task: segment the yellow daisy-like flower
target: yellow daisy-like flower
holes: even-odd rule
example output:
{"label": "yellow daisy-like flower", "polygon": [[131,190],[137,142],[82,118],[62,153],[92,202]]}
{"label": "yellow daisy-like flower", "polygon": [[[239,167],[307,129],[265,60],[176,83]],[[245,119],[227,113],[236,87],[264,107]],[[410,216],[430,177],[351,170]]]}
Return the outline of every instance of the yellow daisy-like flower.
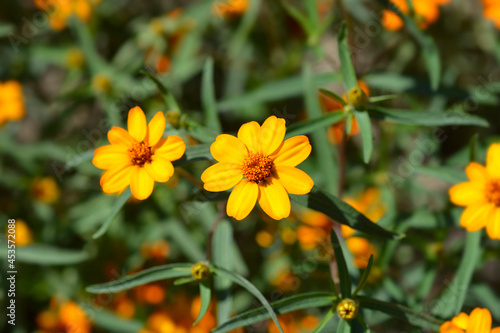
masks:
{"label": "yellow daisy-like flower", "polygon": [[115,193],[122,192],[129,184],[134,198],[141,200],[148,198],[152,192],[155,182],[167,182],[174,172],[174,168],[171,162],[182,157],[186,147],[184,141],[178,136],[174,135],[162,138],[167,120],[162,112],[158,112],[148,124],[144,113],[140,107],[134,107],[129,111],[128,120],[128,131],[119,127],[113,127],[108,133],[108,139],[111,144],[95,149],[93,163],[98,168],[107,170],[101,177],[100,183],[105,193]]}
{"label": "yellow daisy-like flower", "polygon": [[212,156],[219,162],[205,170],[201,177],[205,190],[214,192],[225,191],[234,188],[227,202],[227,214],[239,220],[248,216],[257,200],[262,208],[272,219],[279,220],[289,216],[291,207],[288,194],[308,194],[315,183],[304,171],[294,168],[308,157],[312,149],[307,136],[300,135],[283,141],[286,131],[285,120],[271,115],[261,126],[254,121],[242,125],[238,132],[237,137],[225,134],[219,135],[210,148]]}
{"label": "yellow daisy-like flower", "polygon": [[500,327],[494,328],[496,329],[491,329],[492,321],[492,317],[490,312],[488,309],[476,308],[471,312],[470,316],[464,313],[461,313],[450,321],[445,322],[440,328],[440,333],[500,333]]}
{"label": "yellow daisy-like flower", "polygon": [[492,144],[489,148],[487,154],[486,167],[476,162],[471,162],[465,169],[469,181],[458,184],[450,188],[449,193],[451,202],[457,205],[466,207],[460,218],[460,225],[470,232],[477,231],[485,227],[490,238],[493,239],[500,239],[500,144]]}
{"label": "yellow daisy-like flower", "polygon": [[21,84],[16,81],[11,80],[4,83],[0,82],[0,127],[8,121],[16,121],[22,119],[25,115],[25,110],[23,93]]}

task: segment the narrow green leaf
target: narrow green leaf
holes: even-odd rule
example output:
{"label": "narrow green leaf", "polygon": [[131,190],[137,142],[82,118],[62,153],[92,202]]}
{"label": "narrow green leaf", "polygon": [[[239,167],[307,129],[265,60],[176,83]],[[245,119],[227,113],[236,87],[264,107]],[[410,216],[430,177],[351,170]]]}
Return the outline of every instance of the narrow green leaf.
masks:
{"label": "narrow green leaf", "polygon": [[323,213],[339,223],[344,224],[352,228],[366,233],[370,235],[388,239],[396,239],[402,237],[402,236],[390,231],[384,229],[370,220],[364,215],[342,200],[323,191],[314,186],[310,193],[305,195],[290,195],[291,200],[300,205]]}
{"label": "narrow green leaf", "polygon": [[369,162],[371,155],[373,151],[373,137],[371,124],[370,117],[367,111],[358,111],[354,110],[354,114],[359,126],[361,136],[363,155],[363,159],[365,163]]}
{"label": "narrow green leaf", "polygon": [[[337,300],[337,298],[334,294],[325,292],[309,292],[288,297],[271,303],[272,306],[278,314],[283,314],[299,310],[310,309],[316,309],[320,307],[333,306]],[[258,307],[237,315],[218,327],[211,332],[214,333],[220,333],[230,331],[240,327],[243,327],[257,323],[270,318],[270,315],[266,308],[262,307]]]}
{"label": "narrow green leaf", "polygon": [[2,38],[12,33],[13,33],[14,27],[13,25],[4,23],[1,23],[0,26],[0,38]]}
{"label": "narrow green leaf", "polygon": [[300,11],[295,7],[292,5],[287,4],[285,1],[281,1],[282,4],[286,12],[298,22],[306,33],[309,35],[313,32],[313,25],[309,18]]}
{"label": "narrow green leaf", "polygon": [[103,72],[106,65],[104,61],[99,54],[95,46],[95,40],[92,36],[90,32],[87,24],[83,23],[80,19],[73,15],[68,21],[68,25],[76,32],[77,38],[90,70],[92,75],[95,75],[101,72]]}
{"label": "narrow green leaf", "polygon": [[153,267],[131,275],[126,276],[110,282],[88,286],[86,289],[87,292],[96,294],[103,293],[114,293],[126,290],[155,281],[183,277],[191,276],[191,268],[192,264],[188,263],[181,263],[179,264],[170,264]]}
{"label": "narrow green leaf", "polygon": [[353,298],[363,289],[368,279],[373,263],[373,254],[371,254],[367,265],[364,271],[356,288],[352,295]]}
{"label": "narrow green leaf", "polygon": [[462,182],[467,181],[467,176],[463,170],[459,170],[453,169],[449,167],[435,166],[416,166],[415,171],[444,181],[449,183],[454,184]]}
{"label": "narrow green leaf", "polygon": [[340,288],[341,294],[343,299],[351,297],[351,280],[346,261],[343,254],[342,250],[341,245],[334,229],[332,228],[330,231],[331,240],[334,252],[338,270],[340,282]]}
{"label": "narrow green leaf", "polygon": [[355,69],[352,61],[351,54],[348,43],[348,33],[346,24],[343,22],[340,28],[338,35],[338,49],[341,66],[341,71],[345,87],[347,93],[353,88],[357,87],[357,79]]}
{"label": "narrow green leaf", "polygon": [[[131,320],[122,318],[111,312],[100,307],[99,311],[92,311],[92,321],[95,325],[95,326],[104,330],[107,332],[124,333],[136,333],[140,331],[143,327],[143,323],[137,320]],[[84,310],[88,304],[83,304]]]}
{"label": "narrow green leaf", "polygon": [[331,320],[335,315],[335,310],[334,312],[333,306],[326,314],[323,318],[320,323],[312,333],[321,333],[325,327]]}
{"label": "narrow green leaf", "polygon": [[203,319],[209,308],[210,303],[211,299],[211,289],[207,281],[203,281],[199,284],[201,301],[201,305],[198,317],[194,323],[193,322],[193,326]]}
{"label": "narrow green leaf", "polygon": [[287,129],[286,138],[292,137],[298,135],[302,135],[306,134],[313,133],[317,130],[330,126],[345,120],[345,114],[342,112],[332,112],[334,113],[329,113],[316,118],[311,119],[292,124]]}
{"label": "narrow green leaf", "polygon": [[185,256],[189,258],[191,261],[196,262],[204,260],[204,252],[201,246],[198,241],[194,238],[190,232],[182,222],[176,218],[170,218],[165,223],[165,229],[169,239],[179,247]]}
{"label": "narrow green leaf", "polygon": [[202,101],[205,114],[206,126],[213,130],[217,133],[221,133],[222,129],[218,115],[217,110],[217,105],[215,93],[214,82],[214,60],[210,57],[206,61],[204,67],[202,81]]}
{"label": "narrow green leaf", "polygon": [[93,235],[92,238],[95,239],[99,238],[105,234],[111,224],[112,223],[119,212],[123,207],[127,201],[131,198],[131,192],[130,188],[127,188],[116,200],[114,205],[113,210],[108,218],[101,226]]}
{"label": "narrow green leaf", "polygon": [[337,328],[337,333],[351,333],[351,324],[349,321],[343,320],[341,319]]}
{"label": "narrow green leaf", "polygon": [[[233,236],[233,228],[231,223],[227,219],[223,219],[219,223],[216,229],[215,229],[212,241],[212,257],[214,265],[225,269],[229,271],[233,271],[233,262],[231,256],[231,243],[234,243]],[[217,321],[219,325],[229,320],[233,307],[233,299],[231,291],[231,280],[223,277],[215,276],[214,279],[214,286],[218,300],[217,305]]]}
{"label": "narrow green leaf", "polygon": [[173,284],[176,286],[187,284],[196,281],[194,278],[190,277],[184,277],[182,278],[181,278],[174,280]]}
{"label": "narrow green leaf", "polygon": [[321,88],[319,90],[330,97],[331,97],[336,100],[340,103],[345,106],[346,104],[345,100],[341,97],[333,92],[326,89]]}
{"label": "narrow green leaf", "polygon": [[282,328],[279,322],[276,314],[273,308],[259,290],[249,281],[245,278],[237,274],[231,272],[219,267],[214,267],[214,273],[217,275],[228,279],[244,288],[256,297],[262,304],[267,311],[268,311],[269,315],[276,325],[281,333],[284,333]]}
{"label": "narrow green leaf", "polygon": [[469,157],[470,162],[473,162],[477,161],[478,154],[477,153],[477,144],[479,136],[478,132],[477,134],[476,132],[472,137],[469,143],[470,152]]}
{"label": "narrow green leaf", "polygon": [[171,93],[164,83],[159,80],[154,74],[149,71],[145,70],[140,70],[139,73],[146,76],[152,80],[155,84],[165,100],[167,107],[171,110],[176,110],[181,111],[180,107],[175,98]]}
{"label": "narrow green leaf", "polygon": [[369,97],[368,101],[371,103],[376,103],[385,101],[390,100],[392,100],[398,97],[398,95],[393,94],[391,95],[385,95]]}
{"label": "narrow green leaf", "polygon": [[[18,262],[42,265],[71,265],[83,262],[91,258],[91,255],[88,251],[80,250],[65,249],[43,244],[32,244],[16,248],[16,259]],[[2,240],[0,243],[1,248],[0,253],[4,253],[7,257],[7,247],[6,242]]]}

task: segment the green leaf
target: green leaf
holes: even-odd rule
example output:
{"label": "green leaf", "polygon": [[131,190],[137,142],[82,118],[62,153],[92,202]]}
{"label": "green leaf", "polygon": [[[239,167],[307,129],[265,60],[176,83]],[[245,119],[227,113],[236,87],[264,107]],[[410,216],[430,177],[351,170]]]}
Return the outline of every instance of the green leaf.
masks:
{"label": "green leaf", "polygon": [[393,94],[391,95],[386,95],[369,97],[368,100],[371,103],[376,103],[385,101],[390,100],[392,100],[398,97],[398,95]]}
{"label": "green leaf", "polygon": [[[288,297],[271,303],[272,306],[278,314],[283,314],[299,310],[310,309],[316,309],[320,307],[333,306],[337,300],[337,298],[334,294],[325,292],[309,292]],[[270,315],[266,308],[260,307],[245,312],[235,316],[225,323],[213,330],[212,333],[218,333],[227,332],[236,329],[236,328],[248,326],[270,318]]]}
{"label": "green leaf", "polygon": [[[92,315],[92,322],[98,327],[108,332],[125,333],[136,333],[140,331],[143,327],[143,323],[136,320],[130,320],[122,318],[111,312],[100,307],[98,311],[93,311],[88,315]],[[89,305],[87,304],[82,304],[84,309]]]}
{"label": "green leaf", "polygon": [[[91,254],[87,251],[81,250],[76,250],[60,248],[48,245],[40,244],[32,244],[16,248],[16,259],[18,262],[43,265],[71,265],[83,262],[91,258]],[[7,254],[7,247],[6,242],[2,240],[0,244],[2,247],[1,253],[5,253],[5,257]]]}
{"label": "green leaf", "polygon": [[449,167],[435,166],[416,166],[415,171],[444,181],[449,183],[454,184],[467,181],[466,173],[462,170],[453,169]]}
{"label": "green leaf", "polygon": [[472,125],[484,127],[489,127],[488,122],[482,118],[465,113],[447,112],[442,113],[436,112],[431,112],[413,111],[393,109],[378,107],[371,107],[368,111],[371,117],[376,119],[385,120],[397,123],[413,125],[434,126],[445,126],[454,125],[461,126]]}
{"label": "green leaf", "polygon": [[204,67],[202,81],[202,101],[206,119],[206,126],[213,130],[217,133],[221,133],[222,129],[219,118],[218,119],[216,96],[215,98],[214,77],[214,61],[210,56],[206,61]]}
{"label": "green leaf", "polygon": [[147,70],[143,70],[145,69],[139,71],[139,73],[146,76],[151,79],[161,93],[167,105],[168,109],[181,111],[181,110],[175,98],[163,82],[160,81],[154,74]]}
{"label": "green leaf", "polygon": [[370,117],[367,111],[360,111],[354,110],[354,114],[359,126],[361,136],[363,153],[363,159],[365,163],[369,162],[371,155],[373,151],[373,137],[371,124]]}
{"label": "green leaf", "polygon": [[470,162],[474,162],[477,161],[478,154],[477,153],[477,143],[479,138],[479,134],[477,133],[475,133],[472,137],[469,143],[470,150],[469,159]]}
{"label": "green leaf", "polygon": [[318,326],[312,333],[321,333],[325,327],[335,315],[335,310],[334,312],[333,306],[326,314],[324,318],[323,318]]}
{"label": "green leaf", "polygon": [[116,199],[113,210],[108,218],[101,226],[93,235],[92,238],[95,239],[99,238],[105,234],[111,224],[112,223],[119,212],[123,207],[125,204],[131,197],[132,196],[130,188],[128,188]]}
{"label": "green leaf", "polygon": [[194,238],[190,232],[182,222],[176,218],[170,218],[165,223],[165,229],[169,239],[179,247],[185,256],[189,258],[192,261],[196,262],[204,260],[205,256],[202,248],[198,241]]}
{"label": "green leaf", "polygon": [[196,281],[194,278],[190,277],[184,277],[182,278],[181,278],[174,280],[173,284],[176,286],[187,284]]}
{"label": "green leaf", "polygon": [[[229,271],[233,271],[233,262],[231,256],[231,243],[234,243],[233,236],[233,228],[231,223],[226,219],[222,219],[215,230],[212,241],[212,257],[214,265],[225,269]],[[231,280],[222,277],[214,276],[214,286],[217,296],[218,301],[217,306],[217,321],[219,325],[227,321],[231,317],[233,299],[231,291]]]}
{"label": "green leaf", "polygon": [[451,283],[446,288],[440,297],[436,300],[432,313],[443,318],[449,318],[459,314],[464,303],[465,299],[474,271],[480,260],[483,250],[481,247],[481,241],[482,231],[477,231],[475,232],[467,232],[464,252],[461,258],[461,262]]}
{"label": "green leaf", "polygon": [[338,35],[338,49],[341,66],[341,71],[345,87],[347,93],[353,88],[357,87],[357,79],[355,69],[352,61],[351,54],[348,43],[348,33],[346,24],[343,22],[340,28]]}
{"label": "green leaf", "polygon": [[341,245],[334,229],[332,228],[330,231],[331,240],[334,252],[338,270],[340,283],[340,288],[341,294],[343,299],[351,297],[351,280],[346,261],[342,251]]}
{"label": "green leaf", "polygon": [[352,295],[353,298],[363,289],[368,279],[373,263],[373,254],[371,254],[367,265],[364,271],[356,288]]}
{"label": "green leaf", "polygon": [[199,283],[201,302],[200,310],[198,316],[196,320],[193,324],[193,326],[197,324],[200,320],[201,321],[207,312],[208,311],[211,299],[211,289],[207,281],[203,281]]}
{"label": "green leaf", "polygon": [[298,135],[302,135],[306,134],[313,133],[319,129],[322,129],[345,120],[345,114],[342,112],[333,112],[319,117],[295,123],[291,125],[287,128],[286,138],[292,137]]}
{"label": "green leaf", "polygon": [[214,273],[218,276],[226,278],[239,285],[244,288],[252,294],[261,302],[264,307],[268,312],[270,317],[274,322],[278,328],[281,333],[284,333],[282,328],[279,322],[276,314],[273,308],[259,290],[249,281],[243,277],[237,274],[231,272],[219,267],[214,267]]}
{"label": "green leaf", "polygon": [[305,32],[309,35],[313,32],[313,27],[312,23],[306,15],[305,15],[295,7],[292,5],[287,4],[285,1],[280,1],[283,6],[286,12],[296,20],[301,26]]}
{"label": "green leaf", "polygon": [[13,25],[4,23],[0,23],[0,38],[2,38],[12,33],[13,33],[14,27]]}
{"label": "green leaf", "polygon": [[186,277],[191,275],[191,268],[192,264],[188,263],[182,263],[178,264],[170,264],[153,267],[131,275],[126,276],[110,282],[88,286],[86,289],[87,292],[96,294],[103,293],[114,293],[126,290],[152,282],[173,278]]}
{"label": "green leaf", "polygon": [[341,97],[333,92],[326,89],[320,88],[319,90],[330,97],[336,100],[340,103],[345,106],[346,104],[345,100]]}
{"label": "green leaf", "polygon": [[349,321],[343,320],[341,319],[337,328],[337,333],[351,333],[351,324]]}
{"label": "green leaf", "polygon": [[390,231],[384,229],[370,220],[364,215],[342,200],[323,191],[314,186],[310,193],[305,195],[290,195],[290,198],[296,203],[300,205],[323,213],[339,223],[344,224],[352,228],[366,233],[370,235],[388,239],[396,239],[402,237],[402,236]]}

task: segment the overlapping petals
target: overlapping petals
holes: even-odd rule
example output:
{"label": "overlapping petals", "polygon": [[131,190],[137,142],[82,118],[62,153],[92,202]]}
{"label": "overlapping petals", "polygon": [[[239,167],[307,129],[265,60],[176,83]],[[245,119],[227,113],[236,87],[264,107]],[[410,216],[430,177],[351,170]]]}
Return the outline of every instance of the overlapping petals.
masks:
{"label": "overlapping petals", "polygon": [[450,321],[445,322],[440,328],[440,333],[500,333],[500,327],[492,329],[492,317],[490,311],[487,309],[479,308],[475,308],[470,315],[464,314],[466,313],[461,313]]}

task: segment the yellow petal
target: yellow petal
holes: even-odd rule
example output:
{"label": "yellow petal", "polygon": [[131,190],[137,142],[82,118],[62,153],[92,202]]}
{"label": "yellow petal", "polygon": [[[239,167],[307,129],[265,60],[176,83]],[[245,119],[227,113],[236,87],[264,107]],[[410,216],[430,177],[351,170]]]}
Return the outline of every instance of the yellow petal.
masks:
{"label": "yellow petal", "polygon": [[143,141],[146,135],[147,129],[147,125],[146,118],[144,113],[140,107],[137,106],[129,110],[128,119],[128,131],[130,134],[136,141],[141,142]]}
{"label": "yellow petal", "polygon": [[463,212],[460,219],[460,225],[470,232],[477,231],[483,228],[492,216],[491,216],[495,207],[493,204],[477,204],[472,206],[468,206]]}
{"label": "yellow petal", "polygon": [[485,195],[485,183],[475,182],[465,182],[452,186],[449,191],[450,201],[453,203],[460,206],[466,206],[478,204],[487,202]]}
{"label": "yellow petal", "polygon": [[491,333],[500,333],[500,327],[498,327],[493,329],[492,328]]}
{"label": "yellow petal", "polygon": [[492,213],[492,218],[487,223],[487,230],[488,236],[492,239],[496,239],[500,240],[500,207],[496,207],[493,214]]}
{"label": "yellow petal", "polygon": [[466,333],[485,333],[490,332],[492,323],[492,318],[490,312],[486,309],[476,308],[471,312],[467,328]]}
{"label": "yellow petal", "polygon": [[148,125],[147,128],[147,133],[145,141],[147,142],[149,146],[153,146],[160,140],[163,135],[164,131],[165,131],[166,119],[163,113],[162,112],[158,112],[151,120]]}
{"label": "yellow petal", "polygon": [[459,328],[466,330],[468,325],[469,320],[469,316],[465,313],[461,312],[458,316],[456,316],[450,321]]}
{"label": "yellow petal", "polygon": [[259,195],[258,200],[261,207],[270,217],[276,220],[280,220],[289,216],[291,208],[290,201],[287,193],[285,189],[278,181],[271,177],[264,181],[259,184]]}
{"label": "yellow petal", "polygon": [[122,145],[108,145],[97,148],[94,152],[94,157],[92,162],[97,168],[104,169],[109,169],[118,166],[128,165],[131,164],[130,158],[126,147]]}
{"label": "yellow petal", "polygon": [[243,160],[248,154],[248,150],[244,143],[238,138],[231,135],[226,134],[222,134],[217,136],[216,141],[211,145],[210,150],[213,157],[219,162],[226,162],[233,163],[242,164]]}
{"label": "yellow petal", "polygon": [[227,207],[226,211],[228,216],[234,217],[235,219],[240,220],[244,219],[251,211],[255,205],[259,192],[259,188],[257,184],[253,182],[243,179],[240,183],[236,185],[230,195],[227,203]]}
{"label": "yellow petal", "polygon": [[120,166],[109,170],[104,173],[101,178],[100,183],[102,187],[104,193],[114,193],[123,191],[130,183],[131,173],[134,167],[134,166],[130,165],[125,166]]}
{"label": "yellow petal", "polygon": [[258,141],[258,152],[259,152],[265,155],[270,155],[275,152],[282,142],[284,138],[286,131],[286,123],[284,119],[271,116],[264,122],[260,130]]}
{"label": "yellow petal", "polygon": [[123,145],[129,147],[135,142],[135,141],[129,133],[124,129],[116,126],[111,128],[111,130],[107,133],[108,139],[111,144],[119,145]]}
{"label": "yellow petal", "polygon": [[488,173],[486,169],[483,165],[480,164],[475,162],[471,162],[466,168],[465,170],[467,175],[470,180],[470,181],[487,182],[489,179]]}
{"label": "yellow petal", "polygon": [[174,168],[171,162],[158,156],[154,155],[151,163],[144,163],[144,167],[150,176],[157,182],[164,182],[168,181],[171,176],[172,176],[174,172]]}
{"label": "yellow petal", "polygon": [[246,145],[249,150],[253,152],[257,152],[258,148],[257,144],[260,132],[260,126],[257,122],[253,121],[244,124],[241,126],[236,136]]}
{"label": "yellow petal", "polygon": [[302,162],[308,157],[311,152],[312,148],[309,142],[309,140],[306,136],[300,135],[301,136],[296,136],[286,140],[282,143],[271,157],[276,165],[284,165],[292,167],[296,166]]}
{"label": "yellow petal", "polygon": [[276,177],[279,182],[285,189],[288,193],[293,194],[305,194],[309,193],[312,188],[314,183],[310,176],[303,171],[293,167],[286,166],[280,165],[275,166],[276,172]]}
{"label": "yellow petal", "polygon": [[151,194],[153,190],[154,186],[154,180],[143,167],[135,167],[132,171],[130,182],[131,187],[131,191],[134,197],[139,200],[143,200],[148,198]]}
{"label": "yellow petal", "polygon": [[233,187],[240,182],[243,176],[241,168],[239,164],[229,163],[218,163],[211,166],[205,170],[201,176],[201,179],[204,183],[204,188],[205,190],[214,192],[225,191]]}
{"label": "yellow petal", "polygon": [[459,328],[451,322],[450,321],[446,321],[440,328],[440,333],[464,333],[464,330],[463,330]]}
{"label": "yellow petal", "polygon": [[489,148],[487,152],[486,168],[491,178],[500,178],[500,144],[496,143],[498,144],[492,144]]}
{"label": "yellow petal", "polygon": [[176,135],[171,135],[166,138],[160,139],[156,145],[152,149],[154,155],[157,155],[162,158],[166,159],[170,161],[174,161],[179,159],[183,156],[186,149],[186,146],[182,138]]}

